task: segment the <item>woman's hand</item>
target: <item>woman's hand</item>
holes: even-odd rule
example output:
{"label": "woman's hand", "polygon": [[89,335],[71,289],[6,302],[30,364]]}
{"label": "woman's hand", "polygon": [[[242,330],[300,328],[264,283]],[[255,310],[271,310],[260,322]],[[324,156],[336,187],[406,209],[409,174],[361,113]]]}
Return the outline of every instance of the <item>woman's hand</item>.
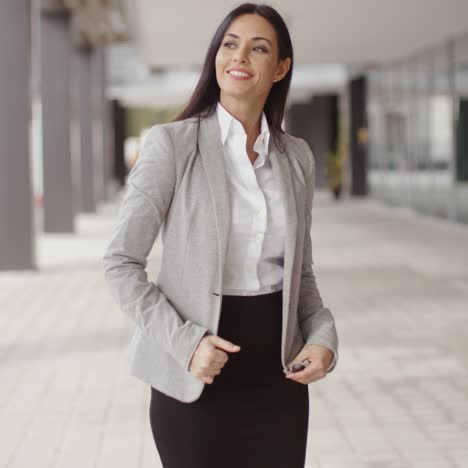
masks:
{"label": "woman's hand", "polygon": [[222,369],[228,360],[228,352],[236,352],[240,351],[240,347],[218,336],[212,335],[208,335],[201,340],[190,362],[189,370],[192,374],[205,383],[209,384],[213,383],[215,376],[220,374]]}
{"label": "woman's hand", "polygon": [[333,351],[330,349],[324,346],[316,344],[306,344],[290,365],[301,362],[307,358],[311,362],[306,368],[301,371],[286,374],[286,378],[305,384],[322,379],[327,375],[327,370],[333,358]]}

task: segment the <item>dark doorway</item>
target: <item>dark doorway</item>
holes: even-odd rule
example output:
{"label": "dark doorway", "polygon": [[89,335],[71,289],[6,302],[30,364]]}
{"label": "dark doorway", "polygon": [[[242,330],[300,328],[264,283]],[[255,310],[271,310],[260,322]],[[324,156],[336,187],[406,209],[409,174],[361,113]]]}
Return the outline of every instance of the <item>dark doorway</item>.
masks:
{"label": "dark doorway", "polygon": [[459,115],[457,129],[457,141],[456,164],[457,181],[464,182],[468,181],[468,99],[462,98],[459,102]]}
{"label": "dark doorway", "polygon": [[288,113],[288,132],[297,137],[302,138],[307,141],[313,153],[316,166],[315,187],[329,190],[329,184],[327,180],[327,160],[329,153],[336,150],[338,131],[338,96],[334,94],[331,95],[318,95],[311,98],[309,102],[300,103],[296,103],[292,105]]}
{"label": "dark doorway", "polygon": [[350,142],[351,176],[351,195],[356,196],[366,196],[368,193],[367,175],[368,163],[368,147],[367,143],[368,139],[367,118],[366,108],[367,102],[367,82],[366,77],[362,76],[351,80],[350,85]]}

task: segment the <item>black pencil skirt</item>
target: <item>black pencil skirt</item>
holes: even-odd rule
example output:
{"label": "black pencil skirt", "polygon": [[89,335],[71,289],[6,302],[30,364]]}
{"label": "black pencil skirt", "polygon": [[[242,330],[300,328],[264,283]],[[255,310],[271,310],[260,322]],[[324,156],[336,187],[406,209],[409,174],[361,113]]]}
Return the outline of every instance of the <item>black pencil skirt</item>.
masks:
{"label": "black pencil skirt", "polygon": [[305,464],[309,411],[309,401],[308,386],[285,378],[281,362],[282,295],[281,291],[254,296],[235,296],[223,295],[218,336],[241,346],[241,350],[235,353],[228,353],[229,359],[211,384],[206,384],[199,399],[191,403],[185,403],[166,395],[152,387],[149,412],[151,428],[156,447],[164,468],[303,468]]}

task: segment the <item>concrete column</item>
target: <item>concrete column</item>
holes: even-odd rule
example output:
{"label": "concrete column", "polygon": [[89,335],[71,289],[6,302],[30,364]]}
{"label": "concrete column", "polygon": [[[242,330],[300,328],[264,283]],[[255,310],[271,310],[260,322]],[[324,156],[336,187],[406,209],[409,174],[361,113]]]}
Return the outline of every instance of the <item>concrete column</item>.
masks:
{"label": "concrete column", "polygon": [[114,200],[116,191],[116,182],[113,173],[113,123],[111,117],[111,103],[107,96],[107,58],[106,49],[103,47],[102,56],[102,77],[100,81],[101,85],[102,112],[103,142],[103,170],[104,188],[103,201],[110,201]]}
{"label": "concrete column", "polygon": [[118,192],[120,185],[117,180],[114,173],[114,146],[115,134],[114,123],[112,117],[112,102],[104,95],[104,142],[105,168],[106,187],[105,198],[108,202],[114,200],[117,192]]}
{"label": "concrete column", "polygon": [[71,37],[69,27],[69,17],[65,14],[46,15],[41,13],[40,31],[41,78],[40,82],[42,118],[43,164],[44,196],[43,227],[44,232],[74,232],[74,218],[72,172],[72,167],[70,141],[70,104],[71,98],[70,71]]}
{"label": "concrete column", "polygon": [[112,100],[112,114],[114,134],[113,147],[113,172],[116,179],[118,181],[119,187],[124,187],[127,171],[124,158],[124,144],[127,131],[126,124],[126,109],[120,104],[118,100]]}
{"label": "concrete column", "polygon": [[107,78],[106,63],[106,54],[105,45],[94,49],[92,56],[93,102],[93,113],[94,117],[93,132],[93,145],[96,168],[95,174],[96,192],[97,202],[103,202],[113,200],[117,191],[116,182],[113,173],[113,131],[111,117],[111,104],[106,95]]}
{"label": "concrete column", "polygon": [[94,160],[93,139],[93,109],[92,100],[93,96],[92,87],[93,82],[92,77],[92,49],[77,49],[75,52],[76,79],[77,91],[74,102],[79,129],[77,163],[79,175],[79,197],[78,212],[96,213],[96,205],[95,168]]}
{"label": "concrete column", "polygon": [[368,183],[367,179],[368,169],[368,160],[367,143],[360,140],[360,133],[367,130],[367,78],[364,76],[360,76],[351,80],[349,84],[350,94],[350,134],[349,139],[350,143],[351,169],[352,182],[351,191],[351,196],[368,196]]}
{"label": "concrete column", "polygon": [[30,0],[0,1],[0,209],[0,270],[35,269],[34,209],[30,157],[31,87],[31,7]]}
{"label": "concrete column", "polygon": [[95,47],[91,53],[91,72],[92,90],[93,142],[94,176],[96,204],[104,200],[105,186],[104,155],[104,139],[103,110],[104,76],[104,55],[102,47]]}

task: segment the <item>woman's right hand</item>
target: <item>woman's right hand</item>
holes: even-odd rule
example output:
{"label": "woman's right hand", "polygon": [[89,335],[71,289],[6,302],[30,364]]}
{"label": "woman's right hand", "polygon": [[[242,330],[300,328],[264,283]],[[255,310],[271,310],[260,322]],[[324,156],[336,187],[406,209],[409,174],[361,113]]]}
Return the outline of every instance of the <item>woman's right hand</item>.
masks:
{"label": "woman's right hand", "polygon": [[228,360],[228,356],[227,352],[236,352],[240,351],[240,346],[234,344],[216,335],[207,335],[200,342],[194,353],[190,363],[189,370],[191,373],[204,382],[210,384],[214,382],[214,376],[218,375]]}

